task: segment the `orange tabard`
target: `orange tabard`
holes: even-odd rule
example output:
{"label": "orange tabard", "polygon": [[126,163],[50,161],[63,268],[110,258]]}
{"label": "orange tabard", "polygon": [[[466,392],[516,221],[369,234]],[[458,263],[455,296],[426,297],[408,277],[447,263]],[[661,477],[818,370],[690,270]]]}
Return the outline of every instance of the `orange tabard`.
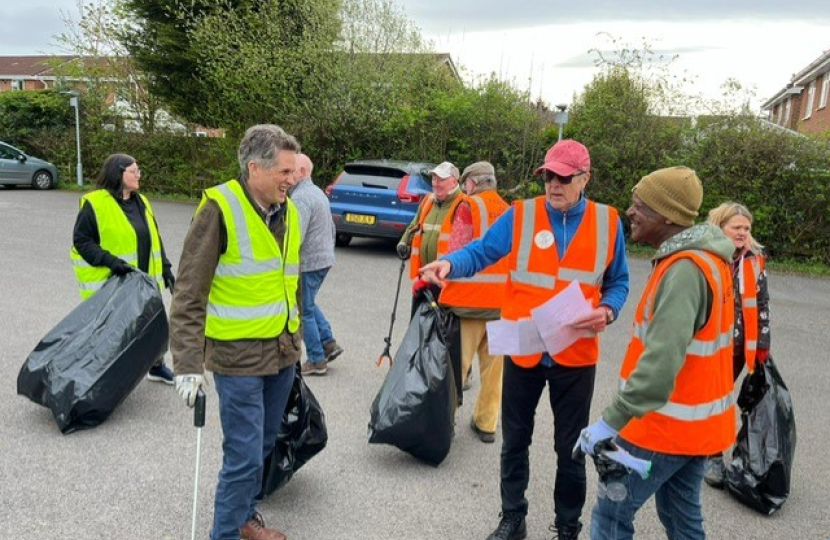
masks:
{"label": "orange tabard", "polygon": [[[509,271],[502,312],[502,319],[513,321],[529,319],[531,311],[564,289],[573,281],[577,281],[586,299],[595,307],[599,304],[604,273],[613,260],[619,219],[617,211],[612,207],[588,201],[580,224],[561,261],[548,218],[545,197],[541,196],[534,199],[514,202],[513,244],[509,259]],[[555,359],[558,364],[568,366],[581,366],[596,365],[599,355],[599,340],[597,336],[580,339],[563,351],[557,354]],[[541,353],[526,355],[511,355],[512,362],[527,369],[541,362]]]}
{"label": "orange tabard", "polygon": [[756,364],[756,356],[758,336],[757,282],[764,265],[762,255],[758,254],[754,257],[746,257],[742,259],[739,278],[739,292],[741,296],[744,333],[744,352],[747,368],[750,373],[754,371]]}
{"label": "orange tabard", "polygon": [[[429,194],[423,201],[420,208],[418,230],[413,233],[412,240],[412,247],[410,261],[410,276],[413,280],[419,277],[418,270],[423,266],[420,253],[423,236],[427,229],[436,225],[424,223],[433,206],[435,198],[434,194]],[[448,253],[449,243],[452,226],[452,221],[456,210],[459,204],[467,200],[463,193],[457,196],[453,201],[440,227],[437,248],[437,255],[436,259]]]}
{"label": "orange tabard", "polygon": [[[440,305],[468,308],[495,309],[501,309],[505,285],[507,278],[508,261],[506,257],[491,265],[469,278],[464,278],[448,280],[442,290],[439,299]],[[473,219],[473,239],[480,239],[495,221],[509,206],[494,189],[489,190],[467,197],[467,201],[470,205]]]}
{"label": "orange tabard", "polygon": [[636,312],[629,346],[620,371],[621,386],[625,385],[644,350],[644,340],[653,316],[653,303],[662,278],[673,262],[684,258],[691,259],[702,271],[712,292],[714,301],[708,321],[693,337],[686,350],[685,362],[676,377],[674,388],[667,403],[659,409],[633,419],[621,430],[620,435],[626,440],[642,448],[665,454],[703,456],[718,454],[727,449],[735,440],[735,407],[732,396],[733,387],[732,368],[732,338],[734,315],[734,296],[729,265],[716,255],[698,249],[676,253],[658,262],[647,283]]}

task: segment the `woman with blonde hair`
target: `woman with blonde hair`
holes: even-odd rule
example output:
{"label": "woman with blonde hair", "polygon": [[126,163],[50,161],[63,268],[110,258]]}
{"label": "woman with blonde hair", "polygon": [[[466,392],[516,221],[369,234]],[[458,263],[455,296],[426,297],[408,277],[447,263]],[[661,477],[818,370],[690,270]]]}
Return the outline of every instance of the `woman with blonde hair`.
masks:
{"label": "woman with blonde hair", "polygon": [[[763,363],[768,356],[770,347],[769,300],[763,246],[755,240],[751,234],[753,216],[743,204],[728,201],[711,210],[708,215],[708,221],[717,226],[732,240],[735,247],[732,265],[735,305],[735,316],[733,354],[733,367],[734,379],[737,380],[745,364],[750,372],[754,371],[757,362]],[[724,487],[724,465],[722,455],[711,456],[706,465],[705,482],[711,486],[720,489]]]}

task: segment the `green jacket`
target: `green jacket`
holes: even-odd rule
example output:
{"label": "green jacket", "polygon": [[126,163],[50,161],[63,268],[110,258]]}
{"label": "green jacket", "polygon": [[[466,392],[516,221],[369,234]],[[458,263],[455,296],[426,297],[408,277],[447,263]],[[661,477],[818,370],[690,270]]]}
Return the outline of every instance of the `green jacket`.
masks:
{"label": "green jacket", "polygon": [[[686,349],[693,336],[708,320],[713,300],[713,294],[703,274],[694,262],[688,259],[681,259],[672,264],[665,274],[656,293],[654,305],[654,316],[645,339],[645,348],[624,388],[617,393],[612,402],[602,413],[602,417],[608,425],[619,431],[634,417],[638,418],[665,405],[673,390],[676,377],[684,363]],[[665,241],[659,248],[653,259],[653,267],[660,260],[679,251],[696,249],[710,252],[730,263],[734,249],[733,243],[714,225],[703,223],[684,230]]]}
{"label": "green jacket", "polygon": [[[444,221],[455,199],[461,195],[461,191],[458,187],[450,193],[445,200],[440,202],[435,199],[428,215],[426,217],[425,224],[435,225],[434,230],[424,231],[421,233],[423,237],[421,241],[421,264],[424,265],[432,262],[437,259],[437,249],[440,232],[440,228]],[[404,244],[411,245],[411,237],[418,229],[422,209],[423,205],[419,205],[418,209],[413,219],[404,232],[398,244]]]}

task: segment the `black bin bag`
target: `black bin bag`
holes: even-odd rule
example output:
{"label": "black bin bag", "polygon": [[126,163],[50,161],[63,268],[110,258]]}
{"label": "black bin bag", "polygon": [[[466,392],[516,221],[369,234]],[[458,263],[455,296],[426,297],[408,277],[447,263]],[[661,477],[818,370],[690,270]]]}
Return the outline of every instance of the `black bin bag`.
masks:
{"label": "black bin bag", "polygon": [[17,393],[50,409],[60,430],[64,434],[97,426],[104,421],[130,393],[167,350],[169,328],[160,290],[148,275],[138,270],[119,277],[112,276],[98,292],[75,308],[40,341],[23,365],[17,378]]}
{"label": "black bin bag", "polygon": [[445,338],[445,325],[451,321],[432,300],[421,303],[416,314],[412,319],[401,344],[394,357],[393,363],[371,407],[368,437],[370,443],[390,444],[424,461],[436,466],[442,462],[449,452],[454,432],[454,417],[457,401],[457,392]]}
{"label": "black bin bag", "polygon": [[790,394],[772,358],[768,357],[766,361],[758,366],[754,373],[746,375],[737,400],[742,412],[742,423],[733,452],[731,461],[726,468],[726,481],[729,492],[746,505],[764,514],[771,514],[782,506],[788,497],[791,486],[791,475],[796,443],[796,425]]}
{"label": "black bin bag", "polygon": [[299,366],[296,366],[294,379],[284,414],[280,431],[273,449],[265,459],[262,485],[259,499],[267,497],[285,485],[303,465],[325,448],[328,439],[325,415],[318,401],[304,381]]}

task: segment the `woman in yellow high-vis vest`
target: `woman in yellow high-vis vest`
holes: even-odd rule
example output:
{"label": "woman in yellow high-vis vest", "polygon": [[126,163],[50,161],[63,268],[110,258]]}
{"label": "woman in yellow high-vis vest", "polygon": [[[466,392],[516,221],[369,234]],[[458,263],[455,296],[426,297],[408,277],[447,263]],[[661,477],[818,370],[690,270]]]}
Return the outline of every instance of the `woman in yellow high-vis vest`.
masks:
{"label": "woman in yellow high-vis vest", "polygon": [[[138,193],[141,171],[135,159],[127,154],[113,154],[106,158],[96,181],[97,189],[85,194],[80,201],[80,208],[74,228],[73,243],[70,253],[79,287],[81,298],[85,300],[95,294],[112,274],[123,275],[137,268],[149,274],[158,284],[160,288],[165,287],[172,291],[175,279],[165,253],[152,207],[146,197]],[[147,379],[174,385],[174,376],[161,357],[148,374]]]}
{"label": "woman in yellow high-vis vest", "polygon": [[[751,212],[743,204],[728,201],[711,210],[708,215],[708,221],[721,228],[725,235],[733,241],[735,249],[731,266],[735,298],[735,316],[733,350],[733,379],[737,380],[745,364],[750,372],[754,371],[756,365],[765,361],[769,353],[770,345],[769,297],[763,247],[751,234],[753,219]],[[720,489],[724,487],[725,470],[722,455],[718,454],[708,460],[704,479],[708,485]]]}

